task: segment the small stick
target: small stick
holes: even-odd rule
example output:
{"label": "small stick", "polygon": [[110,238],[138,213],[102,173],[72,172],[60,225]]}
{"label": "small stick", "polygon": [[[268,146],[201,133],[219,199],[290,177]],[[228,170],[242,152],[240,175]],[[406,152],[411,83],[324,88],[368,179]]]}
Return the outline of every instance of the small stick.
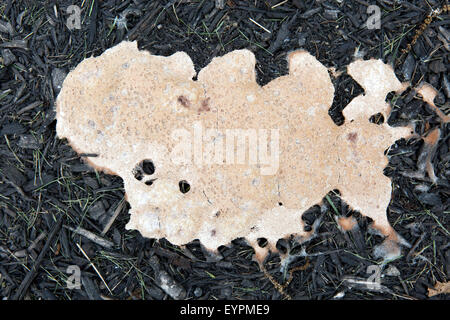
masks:
{"label": "small stick", "polygon": [[104,236],[108,231],[119,214],[122,210],[124,206],[124,200],[123,198],[115,210],[113,215],[108,222],[101,233],[101,236]]}
{"label": "small stick", "polygon": [[269,33],[271,33],[271,31],[264,27],[260,24],[251,18],[249,18],[249,20],[261,28],[265,31]]}
{"label": "small stick", "polygon": [[62,216],[61,214],[57,221],[54,225],[50,233],[44,246],[36,260],[33,266],[29,271],[22,282],[15,294],[12,298],[12,300],[21,300],[26,292],[29,286],[37,274],[37,270],[39,269],[42,262],[50,246],[53,241],[53,239],[59,231],[61,227],[63,214]]}
{"label": "small stick", "polygon": [[113,294],[102,276],[99,271],[96,267],[92,262],[89,257],[78,243],[76,243],[77,246],[89,262],[90,264],[94,269],[106,287],[110,293],[112,296]]}
{"label": "small stick", "polygon": [[289,0],[285,0],[281,2],[272,6],[271,9],[273,9],[277,7],[282,5],[288,1]]}
{"label": "small stick", "polygon": [[27,249],[28,252],[30,252],[35,249],[35,248],[39,242],[45,238],[46,234],[47,233],[43,232],[42,233],[41,232],[37,238],[36,236],[36,238],[30,245]]}
{"label": "small stick", "polygon": [[114,245],[112,242],[105,239],[87,230],[80,227],[78,227],[75,229],[69,226],[63,226],[66,228],[75,233],[85,237],[101,246],[109,249],[113,247]]}

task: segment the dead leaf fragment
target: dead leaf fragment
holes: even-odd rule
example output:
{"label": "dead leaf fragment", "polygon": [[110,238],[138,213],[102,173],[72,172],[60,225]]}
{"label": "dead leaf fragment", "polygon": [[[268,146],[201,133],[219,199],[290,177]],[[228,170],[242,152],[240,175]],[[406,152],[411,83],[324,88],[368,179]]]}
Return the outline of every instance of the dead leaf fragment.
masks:
{"label": "dead leaf fragment", "polygon": [[442,122],[446,123],[450,121],[450,116],[445,115],[439,108],[435,105],[434,100],[437,94],[437,90],[434,87],[427,83],[423,82],[417,89],[417,93],[421,95],[423,100],[424,101],[431,107],[434,112],[438,115]]}
{"label": "dead leaf fragment", "polygon": [[437,281],[434,287],[435,288],[428,288],[428,297],[432,297],[436,295],[443,294],[449,294],[450,292],[450,282],[446,282],[444,283]]}
{"label": "dead leaf fragment", "polygon": [[338,224],[341,229],[342,230],[346,232],[351,230],[355,228],[357,226],[357,222],[355,218],[351,216],[349,217],[339,217],[336,219]]}

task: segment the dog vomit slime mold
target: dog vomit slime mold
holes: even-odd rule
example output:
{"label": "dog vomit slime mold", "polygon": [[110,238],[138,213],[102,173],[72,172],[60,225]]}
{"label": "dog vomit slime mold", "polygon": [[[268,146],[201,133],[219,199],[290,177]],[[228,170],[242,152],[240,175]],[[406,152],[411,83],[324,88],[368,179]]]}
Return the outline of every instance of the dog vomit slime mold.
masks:
{"label": "dog vomit slime mold", "polygon": [[[373,219],[373,227],[385,236],[385,240],[378,250],[389,256],[398,256],[400,239],[387,220],[386,212],[391,196],[391,180],[382,173],[389,160],[383,152],[398,139],[410,136],[410,128],[371,123],[368,118],[380,112],[387,120],[391,107],[384,101],[388,92],[404,90],[391,68],[380,60],[356,61],[348,65],[348,74],[362,86],[364,93],[351,101],[344,110],[345,123],[340,127],[335,124],[327,113],[333,102],[334,88],[327,70],[316,58],[304,51],[291,52],[288,57],[289,74],[275,79],[262,87],[255,81],[255,57],[249,50],[237,50],[216,58],[196,75],[193,63],[186,53],[178,52],[168,57],[158,56],[137,49],[137,42],[123,42],[98,56],[86,59],[67,75],[57,101],[57,135],[66,139],[78,153],[97,154],[86,159],[93,168],[121,176],[132,213],[126,229],[138,229],[144,237],[167,239],[174,244],[181,245],[198,238],[207,249],[214,250],[242,236],[254,247],[258,261],[262,261],[269,250],[275,250],[277,240],[293,235],[302,241],[311,238],[315,230],[304,231],[303,212],[321,201],[330,190],[338,189],[343,200],[354,209]],[[263,249],[257,245],[257,238],[266,238],[269,244]]]}

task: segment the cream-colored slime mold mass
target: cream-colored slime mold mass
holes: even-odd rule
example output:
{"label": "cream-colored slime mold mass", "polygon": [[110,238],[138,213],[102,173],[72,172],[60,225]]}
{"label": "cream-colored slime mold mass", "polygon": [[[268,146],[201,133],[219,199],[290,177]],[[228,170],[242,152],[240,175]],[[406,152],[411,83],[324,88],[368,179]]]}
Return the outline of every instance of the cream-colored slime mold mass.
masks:
{"label": "cream-colored slime mold mass", "polygon": [[[405,87],[397,80],[391,67],[379,60],[355,61],[348,66],[348,72],[366,92],[351,101],[344,110],[345,125],[336,126],[328,114],[334,95],[334,89],[327,70],[315,57],[304,51],[289,53],[289,74],[278,78],[261,88],[255,81],[255,57],[249,50],[237,50],[216,58],[196,75],[193,63],[186,53],[178,52],[168,57],[151,55],[148,51],[139,51],[136,42],[123,42],[97,57],[85,59],[67,76],[57,100],[57,135],[66,139],[77,152],[98,154],[88,159],[93,168],[121,176],[131,208],[131,217],[126,229],[137,229],[147,238],[166,238],[174,244],[181,245],[198,238],[207,249],[214,250],[236,238],[245,237],[255,249],[258,260],[263,260],[268,248],[274,250],[278,239],[292,235],[308,240],[314,230],[306,233],[301,216],[304,211],[321,201],[330,190],[339,189],[345,202],[373,220],[373,226],[386,236],[384,246],[391,253],[397,254],[399,238],[387,220],[386,210],[391,198],[391,180],[382,173],[388,161],[383,152],[397,140],[410,135],[410,128],[391,127],[385,123],[378,125],[368,121],[372,115],[381,112],[387,120],[391,107],[384,101],[388,92],[401,90]],[[257,238],[267,238],[268,246],[263,250],[256,245]]]}

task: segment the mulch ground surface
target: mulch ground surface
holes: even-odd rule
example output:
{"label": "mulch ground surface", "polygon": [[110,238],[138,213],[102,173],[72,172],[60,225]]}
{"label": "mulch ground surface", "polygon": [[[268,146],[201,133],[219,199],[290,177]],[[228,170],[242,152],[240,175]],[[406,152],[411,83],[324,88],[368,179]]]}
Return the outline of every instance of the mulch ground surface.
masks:
{"label": "mulch ground surface", "polygon": [[[383,266],[379,285],[365,285],[373,270],[370,266],[381,264],[372,249],[384,239],[369,232],[370,221],[341,202],[335,190],[324,196],[324,208],[314,207],[303,215],[308,226],[321,219],[317,237],[301,245],[292,241],[280,240],[277,247],[294,258],[282,269],[279,255],[273,253],[265,263],[266,274],[252,259],[253,251],[241,238],[219,249],[219,257],[205,252],[198,240],[179,248],[164,240],[145,239],[138,232],[124,230],[129,217],[122,179],[94,171],[62,140],[55,136],[55,101],[65,75],[85,58],[98,55],[123,40],[137,40],[140,48],[155,54],[168,56],[178,51],[188,52],[198,71],[209,63],[211,59],[236,49],[249,48],[256,56],[257,82],[262,85],[287,72],[286,56],[290,51],[301,48],[311,52],[322,64],[344,74],[333,79],[337,94],[329,114],[337,124],[342,123],[342,108],[364,90],[345,73],[345,66],[356,58],[379,58],[392,65],[400,81],[410,81],[413,88],[425,80],[437,89],[436,105],[446,114],[449,110],[449,14],[443,1],[405,1],[281,0],[251,1],[225,0],[222,9],[219,1],[198,0],[145,1],[141,0],[29,1],[4,0],[0,4],[0,296],[4,299],[190,299],[194,300],[209,299],[448,299],[448,293],[429,297],[427,289],[448,281],[450,271],[449,220],[449,127],[410,88],[400,95],[390,94],[387,99],[394,109],[387,123],[396,125],[414,122],[417,138],[399,141],[389,149],[389,164],[384,173],[392,179],[393,193],[387,216],[395,229],[412,247],[402,249],[403,256]],[[442,132],[431,162],[438,180],[434,183],[426,176],[411,176],[421,160],[423,137],[437,126]],[[359,229],[345,234],[339,230],[333,217],[337,214],[356,217]],[[367,29],[368,7],[377,4],[381,13],[380,29]],[[76,4],[80,9],[80,29],[67,27],[67,22],[73,12],[68,6]],[[164,280],[172,284],[170,291],[161,285]],[[78,267],[80,271],[79,289],[76,280]]]}

